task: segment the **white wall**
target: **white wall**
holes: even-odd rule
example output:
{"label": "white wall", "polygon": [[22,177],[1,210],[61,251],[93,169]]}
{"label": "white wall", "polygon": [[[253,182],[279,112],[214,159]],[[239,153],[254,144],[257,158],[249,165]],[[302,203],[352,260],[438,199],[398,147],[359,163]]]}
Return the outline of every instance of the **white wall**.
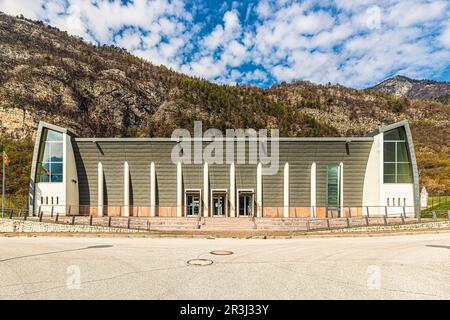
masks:
{"label": "white wall", "polygon": [[64,180],[66,188],[66,204],[71,206],[71,213],[78,213],[79,199],[78,181],[76,165],[75,159],[71,142],[71,138],[66,134],[64,134],[65,147],[64,152]]}
{"label": "white wall", "polygon": [[[54,208],[54,212],[64,213],[65,211],[64,205],[66,200],[65,193],[65,186],[64,182],[58,183],[50,183],[43,182],[39,183],[36,183],[35,188],[35,213],[38,213],[40,207],[42,204],[42,210],[45,214],[50,213],[51,209],[51,198],[53,197],[54,204],[55,204]],[[56,206],[56,197],[60,198],[58,200],[59,206]],[[48,199],[48,205],[46,205],[46,196]],[[41,202],[41,197],[43,197],[43,202]]]}
{"label": "white wall", "polygon": [[[404,200],[406,200],[406,209],[405,207],[406,214],[413,215],[414,213],[414,199],[413,184],[405,183],[400,183],[396,184],[383,184],[383,205],[387,205],[387,198],[389,198],[389,202],[390,206],[388,208],[388,214],[402,214],[403,210]],[[400,197],[400,207],[398,204],[398,200]],[[396,201],[393,203],[393,199]]]}
{"label": "white wall", "polygon": [[363,190],[363,206],[378,206],[383,205],[380,200],[382,192],[383,162],[383,134],[379,134],[374,137],[374,141],[371,148],[365,173],[364,183]]}

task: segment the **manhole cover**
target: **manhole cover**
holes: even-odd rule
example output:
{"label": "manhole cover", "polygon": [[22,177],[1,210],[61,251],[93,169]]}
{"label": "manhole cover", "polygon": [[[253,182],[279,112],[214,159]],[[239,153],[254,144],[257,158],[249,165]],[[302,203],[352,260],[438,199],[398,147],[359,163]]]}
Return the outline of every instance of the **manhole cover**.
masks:
{"label": "manhole cover", "polygon": [[199,266],[207,266],[213,264],[213,261],[208,259],[190,259],[192,260],[188,260],[187,263],[188,265]]}
{"label": "manhole cover", "polygon": [[216,251],[211,251],[210,254],[217,255],[232,255],[233,253],[232,251],[224,250],[214,250]]}

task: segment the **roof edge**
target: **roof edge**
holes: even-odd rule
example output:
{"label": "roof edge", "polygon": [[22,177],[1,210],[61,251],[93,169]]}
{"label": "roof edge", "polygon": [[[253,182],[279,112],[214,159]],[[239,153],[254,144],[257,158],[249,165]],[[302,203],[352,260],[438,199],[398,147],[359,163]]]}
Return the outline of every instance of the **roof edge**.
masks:
{"label": "roof edge", "polygon": [[[253,140],[257,141],[258,137],[248,137],[243,138],[237,137],[230,138],[224,137],[213,138],[215,137],[199,138],[194,137],[192,138],[145,138],[94,138],[96,137],[88,138],[75,138],[74,140],[78,142],[147,142],[189,142],[200,141],[204,142],[223,141],[246,141]],[[309,142],[307,141],[316,142],[354,142],[373,141],[375,138],[367,136],[368,137],[283,137],[275,138],[267,137],[267,141],[293,142],[302,141]]]}
{"label": "roof edge", "polygon": [[45,128],[62,133],[64,133],[75,137],[76,136],[74,132],[71,130],[67,128],[61,127],[44,121],[40,121],[38,127],[38,132],[40,132]]}
{"label": "roof edge", "polygon": [[392,124],[381,127],[380,127],[365,135],[367,137],[372,137],[384,132],[388,131],[401,127],[409,127],[409,123],[407,119],[404,119],[402,120]]}

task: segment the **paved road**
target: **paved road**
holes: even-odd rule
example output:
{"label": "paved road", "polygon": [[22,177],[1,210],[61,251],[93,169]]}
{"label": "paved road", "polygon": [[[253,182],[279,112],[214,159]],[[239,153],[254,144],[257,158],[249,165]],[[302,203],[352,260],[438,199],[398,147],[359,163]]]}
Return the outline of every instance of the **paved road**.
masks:
{"label": "paved road", "polygon": [[[273,240],[227,239],[75,238],[46,237],[30,238],[0,238],[0,298],[5,299],[167,299],[348,299],[429,299],[450,299],[450,234],[423,234],[382,237],[278,239]],[[212,259],[214,263],[208,266],[190,266],[185,262],[194,258]],[[226,256],[216,256],[209,254],[213,250],[231,250],[235,254]]]}

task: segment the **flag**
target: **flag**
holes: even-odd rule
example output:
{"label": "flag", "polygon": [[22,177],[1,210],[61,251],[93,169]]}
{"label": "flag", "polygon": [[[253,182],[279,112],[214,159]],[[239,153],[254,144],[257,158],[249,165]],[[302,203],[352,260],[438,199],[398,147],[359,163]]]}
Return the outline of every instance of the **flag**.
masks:
{"label": "flag", "polygon": [[[4,160],[5,166],[9,166],[10,160],[7,154],[5,153],[7,152],[3,152],[4,158]],[[1,156],[0,155],[0,160],[2,160],[3,162],[3,157]]]}

